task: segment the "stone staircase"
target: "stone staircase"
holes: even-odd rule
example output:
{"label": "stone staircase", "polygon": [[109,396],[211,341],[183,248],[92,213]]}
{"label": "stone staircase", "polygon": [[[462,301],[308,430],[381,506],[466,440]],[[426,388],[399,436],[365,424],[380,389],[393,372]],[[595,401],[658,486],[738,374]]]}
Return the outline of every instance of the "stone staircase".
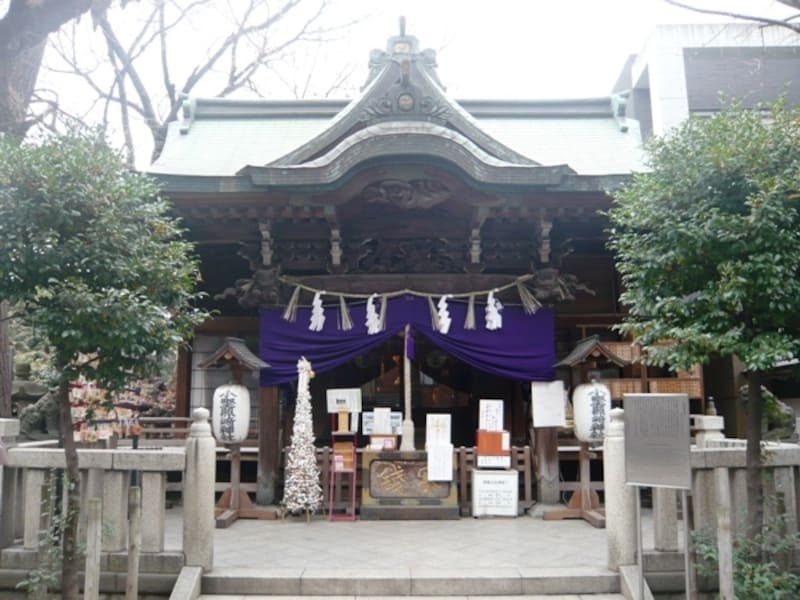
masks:
{"label": "stone staircase", "polygon": [[602,594],[609,598],[620,597],[620,575],[606,570],[587,567],[563,568],[500,568],[464,570],[458,569],[412,569],[404,568],[380,570],[311,568],[300,571],[281,569],[220,568],[202,576],[201,590],[204,595],[221,595],[230,596],[253,595],[298,597],[303,596],[372,597],[376,596],[405,597],[412,596],[463,597],[519,597],[565,595],[573,600],[579,595],[591,595]]}

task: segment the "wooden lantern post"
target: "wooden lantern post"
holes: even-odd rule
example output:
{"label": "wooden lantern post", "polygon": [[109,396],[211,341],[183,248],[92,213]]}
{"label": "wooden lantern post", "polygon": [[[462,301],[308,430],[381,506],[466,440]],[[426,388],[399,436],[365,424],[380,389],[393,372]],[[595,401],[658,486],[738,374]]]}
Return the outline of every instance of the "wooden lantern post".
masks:
{"label": "wooden lantern post", "polygon": [[[230,455],[231,467],[230,485],[223,493],[216,505],[215,511],[217,528],[225,528],[239,518],[262,519],[276,519],[276,511],[255,505],[245,490],[241,486],[241,441],[231,443],[225,443]],[[235,386],[243,386],[243,375],[246,368],[256,370],[270,366],[254,355],[246,346],[243,340],[236,338],[226,338],[224,343],[209,359],[199,366],[202,370],[227,364],[231,372],[231,380]]]}

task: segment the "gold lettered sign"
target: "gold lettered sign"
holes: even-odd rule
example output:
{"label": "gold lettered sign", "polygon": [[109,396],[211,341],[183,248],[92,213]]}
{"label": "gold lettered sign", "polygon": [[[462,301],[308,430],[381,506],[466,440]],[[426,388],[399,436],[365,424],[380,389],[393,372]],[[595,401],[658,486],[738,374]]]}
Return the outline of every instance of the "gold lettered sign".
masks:
{"label": "gold lettered sign", "polygon": [[369,492],[371,497],[376,499],[389,498],[433,498],[437,499],[446,498],[450,495],[451,486],[449,482],[428,481],[428,473],[427,460],[383,459],[372,460],[369,466]]}

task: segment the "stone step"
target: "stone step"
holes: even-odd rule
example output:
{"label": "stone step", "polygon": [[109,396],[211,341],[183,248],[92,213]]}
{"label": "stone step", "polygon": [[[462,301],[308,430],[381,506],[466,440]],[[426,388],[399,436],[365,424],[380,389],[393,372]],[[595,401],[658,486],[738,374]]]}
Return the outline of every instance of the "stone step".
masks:
{"label": "stone step", "polygon": [[557,568],[435,569],[431,568],[359,569],[329,569],[323,568],[285,569],[218,568],[202,576],[202,592],[207,595],[328,596],[348,597],[427,596],[445,597],[510,596],[517,598],[534,595],[564,595],[599,594],[618,594],[620,590],[619,574],[603,569],[587,567]]}
{"label": "stone step", "polygon": [[[622,594],[608,593],[597,593],[599,594],[533,595],[495,596],[414,596],[415,600],[548,600],[624,600],[625,598]],[[244,595],[204,595],[199,596],[199,600],[295,600],[297,596]],[[409,596],[316,596],[314,600],[408,600]]]}

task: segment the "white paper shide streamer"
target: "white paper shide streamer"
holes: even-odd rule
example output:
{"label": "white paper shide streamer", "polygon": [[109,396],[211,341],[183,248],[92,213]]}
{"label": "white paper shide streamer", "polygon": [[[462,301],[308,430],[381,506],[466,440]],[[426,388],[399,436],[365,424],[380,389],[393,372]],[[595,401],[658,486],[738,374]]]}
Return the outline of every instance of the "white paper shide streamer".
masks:
{"label": "white paper shide streamer", "polygon": [[438,314],[439,332],[447,336],[451,325],[452,319],[449,312],[447,301],[449,295],[442,295],[437,304]]}
{"label": "white paper shide streamer", "polygon": [[321,297],[323,292],[316,292],[313,298],[310,319],[309,330],[314,331],[322,331],[326,318],[324,313],[324,309]]}
{"label": "white paper shide streamer", "polygon": [[485,314],[486,330],[497,330],[502,328],[502,316],[501,312],[503,308],[501,303],[494,295],[494,290],[488,294],[485,310]]}
{"label": "white paper shide streamer", "polygon": [[377,294],[373,294],[368,300],[366,306],[366,320],[365,324],[369,335],[374,335],[380,333],[381,329],[381,323],[380,316],[376,307],[375,302],[377,298]]}

